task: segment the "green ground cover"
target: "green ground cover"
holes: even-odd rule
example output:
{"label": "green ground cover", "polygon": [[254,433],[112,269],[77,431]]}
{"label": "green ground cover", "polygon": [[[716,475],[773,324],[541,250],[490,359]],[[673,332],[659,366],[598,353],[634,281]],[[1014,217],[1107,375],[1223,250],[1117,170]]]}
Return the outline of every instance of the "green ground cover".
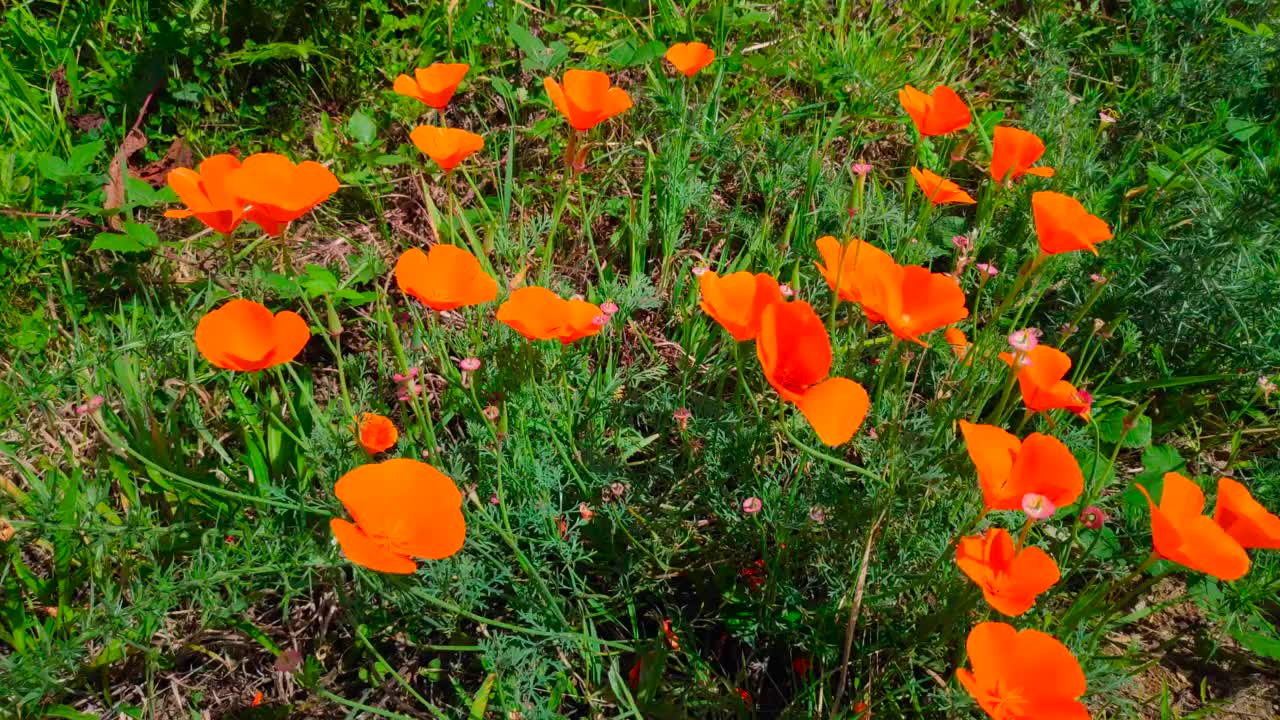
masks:
{"label": "green ground cover", "polygon": [[[1013,624],[1052,633],[1080,659],[1094,718],[1270,717],[1280,705],[1280,561],[1261,550],[1245,578],[1227,583],[1162,562],[1131,576],[1151,547],[1149,508],[1134,486],[1178,470],[1213,494],[1219,475],[1239,478],[1266,507],[1280,508],[1274,378],[1280,370],[1280,95],[1280,19],[1272,2],[1003,2],[567,3],[89,0],[7,4],[0,26],[0,612],[0,716],[29,717],[846,717],[983,717],[955,677],[971,626],[996,616],[951,559],[950,542],[981,510],[977,478],[954,421],[962,417],[1060,437],[1084,469],[1087,497],[1111,517],[1101,531],[1082,528],[1071,506],[1029,534],[1062,565],[1062,580]],[[938,331],[914,348],[866,325],[849,302],[836,307],[834,371],[873,394],[868,420],[851,442],[829,449],[765,381],[751,343],[739,347],[700,307],[696,268],[772,273],[827,319],[833,297],[814,265],[818,236],[860,237],[941,273],[955,267],[953,236],[981,229],[977,258],[1002,270],[988,282],[962,275],[971,315],[961,326],[986,351],[1026,326],[1075,360],[1070,380],[1094,395],[1092,418],[1025,414],[1003,363],[959,364]],[[336,548],[327,520],[345,515],[333,483],[367,459],[349,429],[357,412],[387,414],[402,432],[392,457],[426,458],[462,488],[469,529],[463,551],[402,578],[355,567]],[[169,170],[221,152],[275,152],[328,165],[343,188],[290,229],[288,264],[278,244],[243,230],[231,252],[194,221],[162,217],[178,200],[162,183]],[[503,288],[533,283],[620,307],[601,334],[570,345],[531,343],[494,321],[492,304],[438,317],[397,290],[390,273],[402,251],[439,241],[478,250]],[[258,374],[215,369],[192,342],[198,320],[233,296],[301,313],[314,335],[296,361]],[[472,65],[445,119],[484,137],[486,146],[447,178],[409,142],[410,130],[435,118],[390,88],[395,76],[437,60]],[[575,180],[562,164],[568,127],[542,87],[570,67],[606,70],[635,106],[592,131],[583,174]],[[1019,270],[1035,253],[1029,194],[1041,188],[1072,194],[1115,231],[1098,252],[1056,255],[1022,292]],[[1057,174],[1000,190],[986,177],[991,129],[1002,123],[1036,131]],[[970,130],[920,142],[896,97],[906,84],[955,87],[975,113]],[[915,163],[947,175],[979,197],[979,206],[926,212],[907,170]],[[718,51],[714,64],[687,81],[661,60],[668,44],[700,39]],[[408,367],[420,368],[421,401],[399,400]],[[1018,532],[1022,519],[1006,512],[982,521]],[[464,378],[456,362],[470,356],[482,365]],[[852,163],[871,164],[862,191]]]}

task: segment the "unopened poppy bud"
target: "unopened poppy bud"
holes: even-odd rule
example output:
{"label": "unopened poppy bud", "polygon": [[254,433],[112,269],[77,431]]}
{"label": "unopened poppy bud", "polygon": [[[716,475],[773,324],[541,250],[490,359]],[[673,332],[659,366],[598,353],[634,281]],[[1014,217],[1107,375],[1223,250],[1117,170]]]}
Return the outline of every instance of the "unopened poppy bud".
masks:
{"label": "unopened poppy bud", "polygon": [[1101,529],[1109,517],[1099,508],[1095,506],[1088,506],[1080,513],[1080,521],[1083,526],[1090,529],[1095,530]]}
{"label": "unopened poppy bud", "polygon": [[1056,508],[1052,502],[1045,496],[1035,493],[1028,493],[1023,497],[1022,504],[1022,509],[1028,518],[1036,520],[1043,520],[1052,516],[1055,512]]}

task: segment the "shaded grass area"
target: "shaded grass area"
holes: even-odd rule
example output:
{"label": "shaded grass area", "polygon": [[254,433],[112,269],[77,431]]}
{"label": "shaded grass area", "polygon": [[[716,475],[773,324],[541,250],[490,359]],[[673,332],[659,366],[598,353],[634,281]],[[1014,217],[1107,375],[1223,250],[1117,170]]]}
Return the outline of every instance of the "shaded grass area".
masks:
{"label": "shaded grass area", "polygon": [[[954,717],[979,712],[951,679],[977,598],[940,552],[973,513],[972,470],[936,401],[951,388],[946,364],[905,361],[877,339],[839,356],[837,369],[870,387],[891,368],[918,390],[877,406],[868,424],[904,448],[893,477],[861,477],[794,448],[740,390],[733,350],[697,308],[693,266],[773,272],[818,306],[830,299],[812,267],[814,237],[856,233],[941,271],[951,269],[950,237],[971,227],[971,215],[940,213],[921,230],[903,208],[901,179],[914,156],[973,188],[984,172],[982,147],[912,143],[894,98],[902,84],[952,83],[969,99],[983,127],[1013,121],[1042,135],[1061,183],[1117,229],[1100,258],[1070,257],[1053,267],[1044,301],[1023,315],[1076,359],[1076,377],[1100,397],[1096,424],[1058,426],[1117,520],[1029,623],[1054,630],[1079,597],[1124,573],[1148,545],[1146,509],[1128,485],[1183,466],[1188,474],[1242,473],[1271,508],[1280,494],[1273,415],[1257,381],[1278,367],[1276,314],[1277,46],[1267,3],[1138,2],[1078,9],[1067,3],[964,2],[557,6],[459,3],[448,9],[380,2],[24,3],[6,10],[0,32],[5,150],[0,151],[0,272],[4,272],[3,512],[18,534],[4,546],[0,699],[35,717],[51,707],[172,717],[198,710],[275,718],[357,712],[458,715],[473,707],[528,716],[811,716],[830,711],[857,568],[880,505],[889,509],[873,553],[848,694],[884,717]],[[156,245],[140,255],[87,249],[118,213],[103,210],[112,156],[133,127],[147,139],[127,165],[158,173],[189,155],[274,150],[330,163],[346,187],[294,232],[300,277],[280,272],[269,244],[246,250],[237,264],[188,225],[158,217],[171,200],[141,179],[124,183],[126,217],[157,229]],[[402,581],[354,570],[330,547],[331,483],[356,463],[339,398],[339,366],[355,407],[388,411],[406,432],[402,454],[427,458],[467,488],[471,530],[464,553]],[[1131,682],[1165,654],[1130,652],[1119,635],[1078,630],[1064,639],[1087,663],[1093,708],[1109,717],[1158,717],[1161,702],[1203,714],[1274,684],[1276,563],[1261,556],[1246,581],[1191,581],[1194,649],[1169,652],[1183,676],[1259,678],[1251,686],[1216,682],[1207,698]],[[622,307],[610,331],[592,346],[535,351],[472,309],[447,326],[382,289],[396,254],[442,236],[484,248],[505,280],[521,275]],[[196,317],[230,293],[290,306],[335,335],[282,371],[232,379],[205,364],[189,340]],[[486,136],[483,156],[448,180],[432,175],[406,139],[422,108],[388,92],[395,73],[439,59],[474,66],[447,120]],[[560,175],[563,125],[541,89],[541,78],[575,65],[605,69],[637,99],[635,109],[597,133],[581,186]],[[1025,185],[1000,198],[982,259],[1003,268],[1006,289],[1031,244]],[[671,76],[656,58],[669,41],[701,38],[721,51],[717,64],[690,84]],[[438,418],[432,443],[390,376],[419,366]],[[489,531],[500,476],[527,565]],[[877,470],[894,451],[863,432],[839,459]],[[875,165],[863,213],[848,218],[854,159]],[[454,361],[472,355],[485,361],[464,389]],[[1136,433],[1121,429],[1125,414],[1149,401]],[[495,436],[479,411],[492,403],[504,413]],[[740,501],[759,496],[765,511],[744,517]],[[102,410],[78,415],[74,408],[101,393]],[[540,261],[548,234],[555,234],[555,265]]]}

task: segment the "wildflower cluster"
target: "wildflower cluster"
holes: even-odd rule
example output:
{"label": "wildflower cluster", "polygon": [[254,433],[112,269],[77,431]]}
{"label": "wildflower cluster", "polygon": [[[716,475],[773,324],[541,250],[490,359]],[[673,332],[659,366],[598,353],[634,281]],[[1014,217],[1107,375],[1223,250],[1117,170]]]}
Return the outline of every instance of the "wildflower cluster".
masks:
{"label": "wildflower cluster", "polygon": [[[1015,383],[1028,417],[1062,411],[1091,422],[1093,396],[1068,380],[1073,361],[1038,329],[1008,323],[1003,313],[1052,256],[1079,250],[1098,255],[1098,245],[1113,238],[1111,227],[1070,195],[1042,189],[1030,194],[1029,209],[1040,251],[1019,274],[1011,294],[984,319],[965,293],[966,271],[976,269],[978,293],[1000,272],[983,254],[984,227],[954,237],[957,261],[950,274],[902,261],[904,253],[863,238],[811,238],[818,258],[814,265],[831,293],[829,312],[815,308],[807,289],[753,268],[695,269],[700,308],[737,343],[752,343],[759,371],[755,381],[797,412],[829,449],[849,444],[882,398],[883,374],[875,398],[838,361],[855,329],[868,344],[880,333],[894,359],[907,361],[906,347],[927,355],[939,330],[944,339],[942,354],[952,371],[974,378],[979,370],[1007,379],[997,411],[980,423],[982,407],[952,419],[975,470],[982,501],[974,522],[945,547],[944,555],[979,588],[991,610],[1010,619],[1020,617],[1063,578],[1057,560],[1029,540],[1033,526],[1062,517],[1062,509],[1091,501],[1079,463],[1060,438],[1035,431],[1020,437],[1000,426]],[[438,469],[417,459],[395,458],[361,465],[339,477],[333,491],[351,519],[334,518],[329,524],[345,558],[358,565],[385,573],[413,574],[419,561],[448,559],[464,546],[468,530],[460,487]],[[399,292],[435,314],[499,303],[491,318],[529,341],[557,341],[562,348],[601,335],[619,309],[613,302],[595,303],[520,280],[500,284],[482,250],[441,243],[401,253],[392,272]],[[956,672],[960,684],[993,719],[1087,718],[1085,675],[1071,650],[1047,633],[1002,622],[980,622],[967,635],[969,666]],[[246,218],[274,237],[339,189],[333,173],[314,162],[293,163],[279,154],[258,154],[241,161],[227,154],[207,158],[196,171],[176,169],[167,180],[187,206],[168,215],[196,218],[229,238]],[[1205,496],[1191,479],[1169,473],[1158,504],[1148,492],[1155,559],[1163,559],[1231,581],[1249,570],[1248,548],[1280,548],[1280,522],[1237,481],[1220,479],[1214,516],[1203,515]],[[295,361],[312,336],[302,316],[237,297],[206,313],[194,327],[195,345],[212,366],[252,373]],[[470,67],[438,63],[396,78],[393,89],[436,110],[442,124],[416,127],[409,138],[447,174],[485,146],[481,135],[443,125],[444,114]],[[633,107],[632,97],[602,72],[573,69],[543,82],[546,95],[571,127],[564,162],[574,176],[586,162],[585,132]],[[999,125],[991,137],[990,193],[1055,178],[1055,170],[1039,165],[1046,146],[1032,131]],[[958,93],[944,85],[927,94],[908,85],[897,95],[919,138],[944,136],[970,127],[973,114]],[[912,167],[906,188],[927,198],[922,217],[944,206],[982,204],[941,168]],[[396,448],[401,439],[393,421],[375,413],[350,411],[354,440],[369,458]],[[702,43],[672,45],[665,58],[680,73],[690,78],[713,62],[716,54]],[[417,367],[395,376],[402,402],[416,402],[422,388]],[[1022,528],[991,525],[978,535],[967,534],[996,513],[1021,513]],[[750,522],[764,521],[764,500],[753,494],[736,502]],[[1085,528],[1100,529],[1108,515],[1092,504],[1079,511],[1076,522]],[[467,356],[456,363],[467,390],[482,360]],[[688,432],[693,413],[683,406],[671,416],[681,433]],[[604,502],[623,501],[627,488],[616,482],[601,495]],[[826,523],[831,510],[815,505],[807,512],[815,524]],[[753,588],[768,581],[761,562],[747,578]],[[502,410],[475,406],[491,424],[500,421]],[[886,418],[879,431],[896,442],[897,423]],[[577,508],[584,524],[599,512],[583,502]],[[860,162],[852,171],[863,184],[873,169]],[[668,620],[663,629],[673,652],[680,648]],[[489,317],[473,310],[468,322],[488,322]],[[1258,387],[1269,393],[1275,386],[1262,377]],[[562,538],[569,534],[565,518],[558,518]],[[896,371],[885,361],[878,373]]]}

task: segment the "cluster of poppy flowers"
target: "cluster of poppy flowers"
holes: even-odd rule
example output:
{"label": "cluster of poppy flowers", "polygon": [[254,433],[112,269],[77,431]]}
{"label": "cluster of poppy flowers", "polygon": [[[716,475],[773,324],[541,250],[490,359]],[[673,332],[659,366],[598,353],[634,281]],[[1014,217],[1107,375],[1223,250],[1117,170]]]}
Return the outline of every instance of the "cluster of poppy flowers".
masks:
{"label": "cluster of poppy flowers", "polygon": [[313,160],[295,164],[283,155],[272,153],[256,153],[241,160],[230,154],[213,155],[200,163],[198,170],[179,168],[168,173],[167,182],[186,206],[187,209],[166,211],[165,216],[175,218],[195,217],[216,232],[230,236],[245,219],[254,223],[270,236],[279,236],[290,222],[303,216],[339,189],[338,180],[329,169]]}
{"label": "cluster of poppy flowers", "polygon": [[[979,536],[961,538],[956,548],[956,566],[978,586],[992,609],[1010,618],[1022,615],[1061,578],[1057,563],[1041,548],[1024,545],[1028,528],[1081,498],[1084,477],[1077,461],[1061,440],[1035,432],[1022,439],[998,427],[960,421],[960,431],[977,472],[985,512],[1023,510],[1029,522],[1016,540],[1005,528],[991,527]],[[700,307],[739,342],[753,341],[764,378],[782,400],[795,405],[822,441],[832,447],[849,441],[862,425],[870,406],[867,390],[851,379],[831,376],[834,354],[828,330],[814,308],[768,274],[743,271],[722,275],[709,270],[699,273]],[[333,518],[331,530],[349,561],[383,573],[413,573],[418,559],[448,558],[462,548],[467,530],[457,483],[425,462],[402,458],[362,465],[340,477],[334,491],[352,519]],[[858,305],[870,325],[883,323],[894,338],[926,346],[925,335],[946,327],[945,340],[962,362],[971,363],[969,339],[954,324],[970,315],[958,277],[896,262],[889,253],[862,239],[844,241],[828,236],[817,239],[817,269],[837,299]],[[971,630],[967,644],[972,669],[959,669],[958,680],[988,714],[1000,720],[1040,717],[1087,718],[1084,675],[1071,651],[1049,634],[988,621]],[[228,154],[207,158],[197,171],[176,169],[168,179],[188,208],[165,214],[196,219],[229,236],[245,218],[274,236],[337,190],[337,179],[321,165],[264,153],[240,161]],[[1220,479],[1215,516],[1203,516],[1205,496],[1191,480],[1170,472],[1158,505],[1142,487],[1151,507],[1154,555],[1229,581],[1248,571],[1248,548],[1280,549],[1280,522],[1234,480]],[[233,299],[202,317],[195,330],[196,347],[215,367],[248,373],[292,361],[311,338],[307,322],[289,310],[274,313],[252,300]],[[496,301],[499,285],[472,253],[450,244],[404,251],[393,269],[397,288],[432,311],[446,312]],[[494,317],[529,340],[556,340],[565,345],[599,333],[617,307],[562,297],[548,288],[529,286],[512,290]],[[1061,409],[1089,418],[1090,397],[1066,380],[1071,358],[1025,329],[1009,336],[1011,351],[999,357],[1014,370],[1026,408],[1033,413]],[[1030,197],[1041,257],[1080,249],[1097,254],[1096,245],[1112,237],[1110,227],[1073,197],[1043,190]],[[549,98],[577,135],[633,106],[630,96],[603,73],[575,69],[543,82]],[[966,128],[972,120],[967,104],[946,85],[927,94],[907,85],[898,97],[921,137],[940,135]],[[996,127],[989,173],[994,182],[1010,183],[1026,175],[1051,178],[1054,169],[1035,165],[1046,151],[1043,141],[1026,130]],[[397,78],[393,89],[444,113],[470,66],[438,63]],[[414,143],[447,173],[484,145],[481,136],[449,127],[421,126],[409,133]],[[356,440],[371,457],[395,447],[399,434],[390,418],[368,413],[354,419]],[[933,205],[976,202],[962,187],[928,169],[912,167],[914,181]],[[691,77],[714,60],[714,52],[701,42],[672,45],[665,57],[680,73]]]}

